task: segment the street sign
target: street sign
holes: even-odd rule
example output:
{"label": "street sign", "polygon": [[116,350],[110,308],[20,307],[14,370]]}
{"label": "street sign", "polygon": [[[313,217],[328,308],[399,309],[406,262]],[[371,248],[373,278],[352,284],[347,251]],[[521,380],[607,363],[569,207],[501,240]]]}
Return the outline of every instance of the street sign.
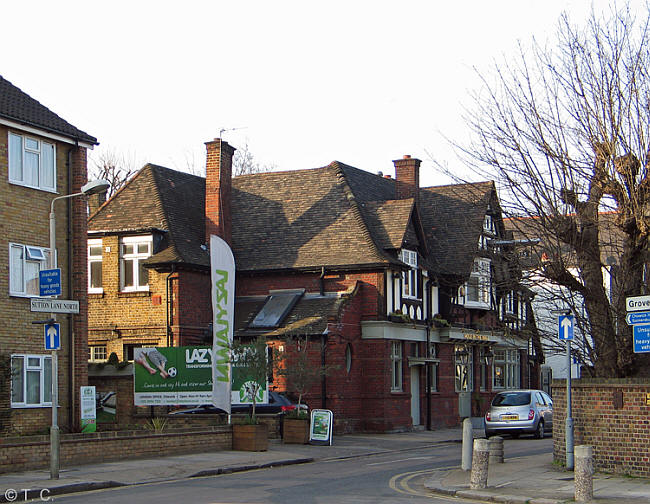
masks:
{"label": "street sign", "polygon": [[75,300],[68,300],[45,298],[47,299],[35,298],[31,298],[30,303],[30,310],[33,312],[60,313],[68,313],[79,314],[79,302]]}
{"label": "street sign", "polygon": [[569,341],[573,340],[574,330],[574,317],[571,315],[564,315],[558,317],[558,331],[559,339],[565,341]]}
{"label": "street sign", "polygon": [[633,325],[634,353],[650,353],[650,324],[643,325]]}
{"label": "street sign", "polygon": [[61,268],[54,268],[56,269],[43,270],[39,271],[39,294],[41,297],[46,296],[61,296]]}
{"label": "street sign", "polygon": [[56,350],[60,349],[60,324],[56,323],[50,324],[44,324],[45,350]]}
{"label": "street sign", "polygon": [[626,297],[626,311],[629,312],[647,311],[650,310],[650,295],[643,295],[645,296]]}
{"label": "street sign", "polygon": [[626,315],[626,321],[628,325],[650,324],[650,311],[644,311],[642,312],[631,312]]}

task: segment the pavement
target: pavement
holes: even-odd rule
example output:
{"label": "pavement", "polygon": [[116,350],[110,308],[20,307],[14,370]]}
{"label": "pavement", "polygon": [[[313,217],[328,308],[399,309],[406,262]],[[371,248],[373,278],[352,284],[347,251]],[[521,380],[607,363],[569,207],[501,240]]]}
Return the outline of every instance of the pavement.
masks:
{"label": "pavement", "polygon": [[[222,474],[285,465],[368,456],[385,453],[406,451],[438,446],[447,443],[457,443],[460,459],[462,434],[461,427],[430,431],[415,431],[406,433],[366,434],[334,436],[332,446],[300,445],[284,444],[279,440],[271,440],[267,452],[222,451],[144,459],[136,459],[60,468],[60,479],[50,480],[49,469],[0,474],[0,502],[20,502],[25,500],[96,489],[151,483]],[[424,485],[432,494],[451,495],[475,500],[512,503],[547,504],[573,502],[573,474],[553,464],[552,454],[509,458],[506,450],[504,463],[490,465],[488,477],[488,488],[477,491],[469,489],[470,472],[456,468],[434,469],[427,473]],[[650,502],[650,479],[625,477],[596,473],[594,477],[594,496],[597,503],[621,503]],[[475,430],[475,438],[483,435]]]}

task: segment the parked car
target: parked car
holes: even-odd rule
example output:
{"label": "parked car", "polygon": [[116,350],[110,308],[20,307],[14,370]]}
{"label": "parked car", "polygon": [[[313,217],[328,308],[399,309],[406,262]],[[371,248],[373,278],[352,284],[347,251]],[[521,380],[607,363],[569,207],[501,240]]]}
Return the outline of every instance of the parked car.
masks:
{"label": "parked car", "polygon": [[552,432],[552,400],[544,391],[528,389],[526,390],[508,390],[497,393],[493,399],[484,419],[485,433],[487,437],[498,434],[508,434],[515,438],[522,434],[532,434],[539,439],[544,438],[546,432]]}
{"label": "parked car", "polygon": [[[269,403],[256,403],[256,414],[275,414],[284,413],[296,409],[297,405],[289,398],[284,394],[273,391],[269,391]],[[171,415],[180,414],[226,414],[225,411],[212,405],[202,405],[195,407],[182,409],[170,412]],[[235,414],[241,413],[246,414],[252,411],[252,404],[232,404],[230,413]],[[300,404],[301,410],[308,411],[307,405]]]}

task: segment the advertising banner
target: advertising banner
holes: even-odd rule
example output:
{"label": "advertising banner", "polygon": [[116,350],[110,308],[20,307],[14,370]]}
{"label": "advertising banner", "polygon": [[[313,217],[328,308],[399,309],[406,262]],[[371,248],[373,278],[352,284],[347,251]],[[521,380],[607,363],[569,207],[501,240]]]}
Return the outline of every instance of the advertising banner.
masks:
{"label": "advertising banner", "polygon": [[309,440],[310,444],[319,445],[332,445],[333,414],[331,410],[319,409],[314,409],[311,413]]}
{"label": "advertising banner", "polygon": [[212,312],[213,343],[212,352],[214,356],[212,368],[212,396],[210,402],[215,406],[229,413],[231,409],[231,365],[230,350],[233,338],[235,287],[235,264],[233,254],[227,242],[214,235],[210,235],[210,242],[211,282]]}
{"label": "advertising banner", "polygon": [[254,383],[250,376],[246,374],[245,369],[238,367],[234,362],[232,369],[232,383],[231,404],[252,404],[253,400],[252,394],[254,390],[257,390],[256,404],[268,403],[268,385],[266,382],[259,384],[259,387],[255,386],[250,386]]}
{"label": "advertising banner", "polygon": [[95,386],[80,386],[80,397],[81,431],[84,433],[96,432],[96,395]]}
{"label": "advertising banner", "polygon": [[134,349],[134,398],[136,406],[181,405],[191,405],[210,404],[212,400],[212,348],[207,347],[172,347],[138,348]]}

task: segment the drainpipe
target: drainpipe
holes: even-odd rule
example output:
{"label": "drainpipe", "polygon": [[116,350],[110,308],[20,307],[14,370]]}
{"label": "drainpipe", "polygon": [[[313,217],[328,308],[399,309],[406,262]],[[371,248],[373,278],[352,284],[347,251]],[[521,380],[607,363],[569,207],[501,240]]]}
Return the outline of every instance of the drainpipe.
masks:
{"label": "drainpipe", "polygon": [[173,300],[170,296],[170,285],[173,279],[171,277],[175,272],[175,264],[173,264],[170,272],[166,278],[166,301],[167,305],[166,316],[167,347],[173,346],[172,332],[170,323],[171,321],[171,315],[173,308]]}
{"label": "drainpipe", "polygon": [[[323,373],[321,380],[321,409],[327,409],[327,388],[326,377]],[[327,331],[321,335],[321,365],[324,366],[326,365],[326,355],[327,335]]]}
{"label": "drainpipe", "polygon": [[325,266],[322,266],[322,268],[321,273],[319,278],[320,282],[320,296],[323,297],[325,292],[324,282],[325,272]]}
{"label": "drainpipe", "polygon": [[[75,414],[74,399],[75,395],[76,383],[74,374],[75,354],[73,326],[73,314],[67,314],[69,353],[68,372],[69,372],[68,403],[69,414],[68,427],[70,432],[74,432]],[[72,213],[71,209],[72,205],[72,198],[68,198],[66,209],[67,213],[66,219],[67,225],[67,265],[68,299],[73,299],[72,292],[73,283],[72,242],[73,238],[72,233],[72,226],[70,220]],[[71,163],[72,147],[67,152],[66,166],[67,172],[67,190],[66,194],[72,194],[72,172]]]}
{"label": "drainpipe", "polygon": [[[430,349],[431,336],[430,332],[431,318],[431,304],[432,300],[431,291],[431,280],[428,278],[424,289],[427,295],[427,300],[425,316],[426,322],[426,350],[425,354],[427,358],[431,358]],[[425,364],[426,371],[425,376],[426,381],[425,388],[427,409],[426,422],[426,426],[427,430],[431,431],[431,392],[430,388],[431,384],[431,363],[427,361]]]}

